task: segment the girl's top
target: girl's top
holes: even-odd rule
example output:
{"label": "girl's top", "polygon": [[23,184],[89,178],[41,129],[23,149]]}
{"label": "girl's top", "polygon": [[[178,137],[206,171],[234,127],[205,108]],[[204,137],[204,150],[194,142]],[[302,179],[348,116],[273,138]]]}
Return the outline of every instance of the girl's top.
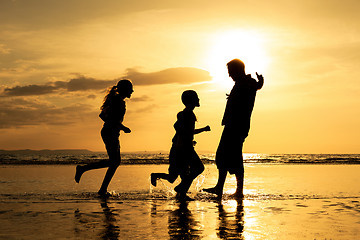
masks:
{"label": "girl's top", "polygon": [[125,101],[117,94],[112,96],[109,100],[109,103],[105,106],[103,108],[99,116],[104,122],[104,127],[110,127],[120,131],[120,128],[122,124],[126,110],[126,108]]}

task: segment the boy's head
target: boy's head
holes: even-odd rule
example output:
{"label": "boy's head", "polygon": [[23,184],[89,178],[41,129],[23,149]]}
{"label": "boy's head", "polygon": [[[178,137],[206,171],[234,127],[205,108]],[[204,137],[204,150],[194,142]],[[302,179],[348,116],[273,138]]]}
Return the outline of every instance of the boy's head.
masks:
{"label": "boy's head", "polygon": [[245,64],[240,60],[238,59],[234,59],[227,63],[228,72],[230,77],[234,78],[245,75]]}
{"label": "boy's head", "polygon": [[182,93],[181,99],[183,103],[186,107],[200,107],[199,100],[197,93],[193,90],[187,90]]}

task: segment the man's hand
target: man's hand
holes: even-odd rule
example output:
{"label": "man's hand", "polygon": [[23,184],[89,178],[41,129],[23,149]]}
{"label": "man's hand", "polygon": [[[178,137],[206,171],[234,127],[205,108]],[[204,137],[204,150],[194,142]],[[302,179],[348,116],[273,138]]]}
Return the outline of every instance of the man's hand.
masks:
{"label": "man's hand", "polygon": [[257,89],[261,89],[264,83],[264,79],[262,75],[260,73],[260,75],[256,72],[257,77],[258,81],[258,84]]}
{"label": "man's hand", "polygon": [[261,74],[259,75],[256,71],[257,79],[260,81],[264,81],[264,79],[262,75]]}

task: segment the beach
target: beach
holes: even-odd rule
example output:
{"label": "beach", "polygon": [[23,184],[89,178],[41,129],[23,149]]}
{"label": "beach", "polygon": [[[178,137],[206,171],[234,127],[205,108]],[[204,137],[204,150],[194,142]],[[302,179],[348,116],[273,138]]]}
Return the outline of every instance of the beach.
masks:
{"label": "beach", "polygon": [[225,194],[222,201],[218,201],[210,194],[205,193],[200,190],[212,186],[216,183],[217,175],[216,165],[206,164],[206,169],[202,175],[196,179],[190,189],[190,195],[196,200],[185,203],[178,203],[174,198],[173,185],[159,180],[156,188],[150,185],[149,177],[151,172],[167,172],[167,164],[138,164],[134,165],[120,165],[109,187],[112,195],[107,199],[98,198],[96,194],[105,173],[104,169],[86,172],[78,185],[74,180],[75,165],[0,165],[0,239],[247,239],[360,239],[360,227],[360,165],[294,164],[245,164],[245,174],[244,197],[242,201],[229,198],[235,188],[235,176],[229,176],[225,187]]}

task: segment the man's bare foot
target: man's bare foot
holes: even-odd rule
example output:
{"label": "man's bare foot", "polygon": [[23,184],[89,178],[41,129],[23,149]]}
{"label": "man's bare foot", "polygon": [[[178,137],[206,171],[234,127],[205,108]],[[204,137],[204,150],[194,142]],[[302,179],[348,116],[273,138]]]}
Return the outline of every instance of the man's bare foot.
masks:
{"label": "man's bare foot", "polygon": [[84,172],[83,168],[82,170],[83,167],[79,165],[77,165],[76,168],[75,180],[78,184],[80,181],[81,177]]}
{"label": "man's bare foot", "polygon": [[155,188],[157,184],[157,178],[154,173],[151,173],[151,183]]}
{"label": "man's bare foot", "polygon": [[241,192],[237,192],[237,191],[231,195],[230,194],[230,198],[241,199],[245,198],[244,197],[243,193]]}

